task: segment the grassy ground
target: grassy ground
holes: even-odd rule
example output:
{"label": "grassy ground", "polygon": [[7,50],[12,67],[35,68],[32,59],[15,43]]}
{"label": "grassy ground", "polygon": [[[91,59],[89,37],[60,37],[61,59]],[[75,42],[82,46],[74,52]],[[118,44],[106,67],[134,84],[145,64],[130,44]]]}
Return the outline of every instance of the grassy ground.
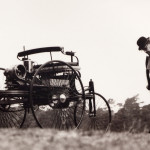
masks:
{"label": "grassy ground", "polygon": [[150,135],[148,134],[142,133],[138,134],[124,133],[106,133],[90,131],[86,132],[80,131],[62,131],[47,129],[42,129],[37,128],[33,129],[29,129],[25,130],[19,129],[0,129],[0,150],[31,150],[29,149],[36,150],[69,150],[75,150],[79,149],[84,150],[144,150],[149,149],[150,145]]}

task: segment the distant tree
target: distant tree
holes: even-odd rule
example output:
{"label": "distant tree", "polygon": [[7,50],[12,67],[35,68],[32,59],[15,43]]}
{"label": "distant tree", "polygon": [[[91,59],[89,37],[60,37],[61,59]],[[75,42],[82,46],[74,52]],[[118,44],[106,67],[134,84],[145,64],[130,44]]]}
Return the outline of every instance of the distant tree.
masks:
{"label": "distant tree", "polygon": [[143,106],[140,112],[141,128],[142,131],[146,129],[150,130],[150,104]]}
{"label": "distant tree", "polygon": [[140,116],[140,107],[138,101],[137,103],[138,97],[138,95],[137,95],[135,96],[134,96],[130,98],[126,99],[125,103],[121,109],[116,113],[115,114],[113,118],[112,125],[111,129],[114,131],[128,131],[133,129],[136,124],[134,123],[139,120]]}
{"label": "distant tree", "polygon": [[110,104],[114,104],[115,102],[115,100],[111,98],[109,99],[108,100],[109,105]]}
{"label": "distant tree", "polygon": [[123,104],[122,103],[117,103],[117,106],[121,107],[119,108],[123,107]]}
{"label": "distant tree", "polygon": [[125,127],[125,123],[127,119],[125,113],[125,109],[124,108],[120,108],[122,109],[118,110],[118,112],[114,114],[112,122],[111,129],[112,131],[116,131],[119,132],[124,131]]}

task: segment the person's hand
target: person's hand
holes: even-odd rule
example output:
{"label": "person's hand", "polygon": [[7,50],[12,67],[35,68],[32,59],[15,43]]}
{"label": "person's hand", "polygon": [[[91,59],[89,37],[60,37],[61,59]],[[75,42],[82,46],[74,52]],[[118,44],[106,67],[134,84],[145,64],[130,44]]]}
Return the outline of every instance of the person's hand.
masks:
{"label": "person's hand", "polygon": [[150,90],[150,86],[149,84],[145,87],[149,90]]}

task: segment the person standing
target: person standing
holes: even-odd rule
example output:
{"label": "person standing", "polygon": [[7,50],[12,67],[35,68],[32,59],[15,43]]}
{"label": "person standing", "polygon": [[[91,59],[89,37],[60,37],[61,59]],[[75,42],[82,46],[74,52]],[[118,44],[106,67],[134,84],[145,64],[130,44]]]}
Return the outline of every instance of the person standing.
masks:
{"label": "person standing", "polygon": [[148,84],[146,88],[149,90],[150,90],[150,37],[147,38],[143,36],[141,37],[137,40],[137,45],[140,47],[138,49],[143,51],[149,55],[147,56],[146,57],[146,63],[145,61],[146,69],[146,76]]}

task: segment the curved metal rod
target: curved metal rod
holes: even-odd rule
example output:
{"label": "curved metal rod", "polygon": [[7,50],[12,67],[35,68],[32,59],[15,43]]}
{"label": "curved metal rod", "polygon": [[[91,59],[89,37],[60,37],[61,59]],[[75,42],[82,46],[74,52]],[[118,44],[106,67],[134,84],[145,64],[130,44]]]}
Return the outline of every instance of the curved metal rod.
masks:
{"label": "curved metal rod", "polygon": [[62,51],[62,48],[60,47],[44,47],[42,48],[32,49],[24,51],[18,53],[18,57],[22,57],[34,54],[46,52],[57,52]]}
{"label": "curved metal rod", "polygon": [[0,68],[0,70],[5,70],[5,68]]}

